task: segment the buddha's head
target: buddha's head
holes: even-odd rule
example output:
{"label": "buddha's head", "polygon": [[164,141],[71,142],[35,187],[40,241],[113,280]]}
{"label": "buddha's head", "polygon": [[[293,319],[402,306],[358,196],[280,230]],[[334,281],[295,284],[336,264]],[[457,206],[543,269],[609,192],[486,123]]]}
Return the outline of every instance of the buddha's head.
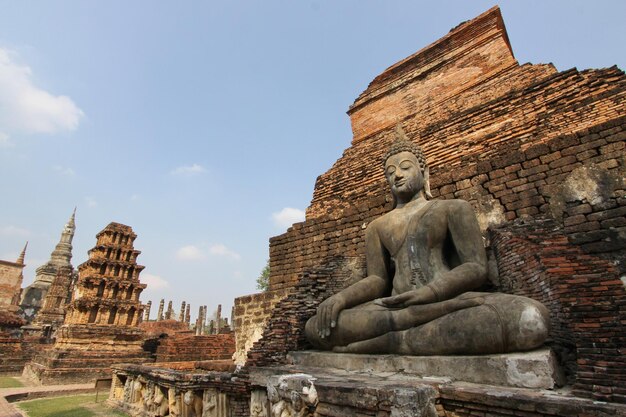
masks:
{"label": "buddha's head", "polygon": [[419,194],[422,193],[427,197],[432,198],[430,191],[429,178],[429,170],[422,148],[410,141],[408,139],[399,125],[396,130],[397,137],[384,157],[385,175],[390,186],[394,199],[394,207],[398,204],[405,204]]}

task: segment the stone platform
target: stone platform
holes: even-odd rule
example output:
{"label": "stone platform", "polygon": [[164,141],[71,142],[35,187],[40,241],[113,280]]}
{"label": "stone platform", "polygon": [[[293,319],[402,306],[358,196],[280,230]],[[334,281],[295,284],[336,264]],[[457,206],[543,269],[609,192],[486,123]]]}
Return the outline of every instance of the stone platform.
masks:
{"label": "stone platform", "polygon": [[541,349],[530,352],[494,355],[458,356],[416,356],[343,354],[315,351],[301,351],[288,353],[288,361],[297,367],[332,369],[363,373],[399,373],[425,378],[441,379],[447,381],[460,381],[481,384],[523,388],[552,389],[562,384],[562,375],[558,367],[556,359],[549,349]]}
{"label": "stone platform", "polygon": [[[358,370],[345,370],[358,363],[354,356],[361,356],[364,364],[368,355],[329,354],[318,352],[292,352],[289,356],[292,361],[309,361],[314,367],[294,364],[269,367],[257,367],[249,369],[251,395],[250,406],[250,415],[283,415],[279,412],[293,413],[287,415],[331,417],[362,416],[425,417],[478,416],[511,417],[597,417],[626,416],[626,406],[577,397],[568,388],[550,389],[524,388],[464,382],[448,377],[422,377],[401,368],[393,371],[374,370],[371,366]],[[336,362],[329,368],[316,367],[327,354]],[[386,360],[399,361],[383,354],[380,365]],[[420,360],[425,357],[414,357]]]}

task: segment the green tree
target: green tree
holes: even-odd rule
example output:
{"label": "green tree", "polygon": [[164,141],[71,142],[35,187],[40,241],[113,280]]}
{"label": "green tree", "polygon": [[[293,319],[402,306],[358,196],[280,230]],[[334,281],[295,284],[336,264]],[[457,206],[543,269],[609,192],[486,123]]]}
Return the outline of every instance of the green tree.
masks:
{"label": "green tree", "polygon": [[257,287],[257,289],[263,291],[267,291],[269,288],[270,269],[269,260],[268,260],[265,267],[264,267],[256,281]]}

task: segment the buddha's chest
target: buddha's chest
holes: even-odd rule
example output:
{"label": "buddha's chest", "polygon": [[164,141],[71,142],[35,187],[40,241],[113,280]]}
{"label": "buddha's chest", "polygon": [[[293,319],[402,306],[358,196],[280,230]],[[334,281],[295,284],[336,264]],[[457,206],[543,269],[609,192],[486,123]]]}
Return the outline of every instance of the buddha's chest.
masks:
{"label": "buddha's chest", "polygon": [[442,246],[448,233],[447,220],[446,214],[441,210],[429,210],[425,207],[423,211],[417,210],[396,210],[388,214],[388,221],[382,225],[380,233],[381,242],[391,256],[394,257],[404,248],[410,243],[414,249],[427,250],[437,248]]}

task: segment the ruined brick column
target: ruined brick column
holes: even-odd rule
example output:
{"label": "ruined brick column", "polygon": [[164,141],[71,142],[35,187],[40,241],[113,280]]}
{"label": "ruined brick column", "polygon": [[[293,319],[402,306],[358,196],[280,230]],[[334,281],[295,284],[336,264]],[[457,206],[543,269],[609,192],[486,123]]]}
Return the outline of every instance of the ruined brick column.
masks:
{"label": "ruined brick column", "polygon": [[216,333],[218,334],[220,333],[221,325],[221,312],[222,306],[223,305],[219,304],[217,310],[216,317],[215,322],[216,320]]}
{"label": "ruined brick column", "polygon": [[178,321],[183,322],[185,318],[185,313],[186,301],[182,301],[179,316]]}
{"label": "ruined brick column", "polygon": [[195,334],[200,336],[201,332],[203,306],[199,306],[197,320],[196,318],[195,329]]}
{"label": "ruined brick column", "polygon": [[164,319],[163,315],[164,305],[164,299],[161,299],[160,302],[156,320],[159,321],[163,320]]}
{"label": "ruined brick column", "polygon": [[149,321],[150,314],[152,302],[151,300],[149,301],[148,301],[146,305],[144,317],[144,321]]}

